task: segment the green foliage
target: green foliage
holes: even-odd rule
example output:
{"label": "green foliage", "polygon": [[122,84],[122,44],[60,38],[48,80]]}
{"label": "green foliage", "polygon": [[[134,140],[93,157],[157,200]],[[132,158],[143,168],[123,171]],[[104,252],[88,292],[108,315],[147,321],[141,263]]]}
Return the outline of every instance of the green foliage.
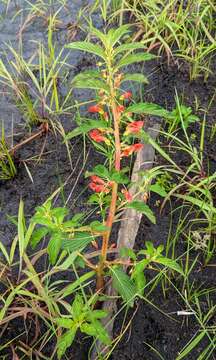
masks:
{"label": "green foliage", "polygon": [[146,1],[144,2],[140,0],[133,2],[129,0],[125,0],[114,7],[114,13],[112,17],[119,17],[120,25],[123,21],[125,13],[130,13],[138,24],[138,34],[142,42],[147,50],[156,49],[159,54],[166,53],[167,57],[169,63],[171,57],[175,57],[183,59],[189,64],[190,80],[196,79],[201,73],[204,73],[206,79],[211,71],[211,64],[216,49],[215,34],[216,29],[214,16],[215,12],[215,4],[211,1],[201,0],[197,1],[193,0],[186,2],[184,0],[176,1],[175,0],[166,2],[160,1]]}
{"label": "green foliage", "polygon": [[16,166],[15,166],[13,158],[7,145],[6,142],[4,130],[4,128],[2,125],[2,131],[0,142],[0,180],[8,180],[14,177],[15,177],[16,173],[17,173]]}
{"label": "green foliage", "polygon": [[191,107],[188,107],[184,105],[179,104],[176,107],[166,118],[166,122],[168,123],[168,133],[172,133],[174,131],[180,126],[182,127],[182,122],[184,127],[186,131],[190,125],[196,122],[200,121],[199,117],[195,115],[193,115]]}
{"label": "green foliage", "polygon": [[131,202],[127,205],[128,208],[137,210],[139,212],[145,215],[151,222],[155,224],[156,222],[156,220],[154,215],[152,211],[149,207],[149,206],[144,203],[145,202],[135,200]]}
{"label": "green foliage", "polygon": [[81,294],[77,293],[71,307],[70,312],[67,318],[62,316],[62,317],[56,319],[57,324],[66,331],[62,336],[58,338],[57,348],[58,353],[58,357],[60,360],[68,348],[72,345],[76,332],[80,329],[82,333],[87,335],[92,336],[99,340],[106,345],[110,345],[111,341],[107,332],[99,320],[107,316],[107,312],[102,310],[92,310],[87,302],[86,304]]}
{"label": "green foliage", "polygon": [[76,252],[74,251],[80,250],[86,247],[94,238],[90,233],[85,232],[79,232],[79,228],[81,227],[81,222],[84,214],[77,214],[69,220],[65,220],[65,218],[68,214],[68,210],[63,207],[52,208],[51,201],[48,201],[36,209],[36,212],[32,219],[32,224],[37,225],[41,225],[33,233],[31,237],[31,244],[33,248],[38,244],[45,235],[49,235],[50,238],[47,250],[48,252],[51,264],[54,265],[61,250],[62,249],[66,249],[71,252]]}
{"label": "green foliage", "polygon": [[[133,307],[135,300],[137,296],[143,296],[146,284],[146,280],[145,273],[146,268],[151,267],[153,264],[160,265],[170,270],[172,270],[182,275],[184,275],[183,271],[179,264],[174,260],[168,258],[162,255],[163,247],[162,245],[155,249],[151,242],[147,241],[145,244],[147,248],[138,252],[137,255],[130,249],[125,248],[121,250],[121,256],[125,257],[129,257],[130,261],[128,263],[131,268],[130,273],[129,271],[130,276],[126,274],[122,267],[116,266],[111,268],[111,272],[113,281],[113,285],[116,290],[123,299],[127,306]],[[141,257],[144,256],[143,260]]]}

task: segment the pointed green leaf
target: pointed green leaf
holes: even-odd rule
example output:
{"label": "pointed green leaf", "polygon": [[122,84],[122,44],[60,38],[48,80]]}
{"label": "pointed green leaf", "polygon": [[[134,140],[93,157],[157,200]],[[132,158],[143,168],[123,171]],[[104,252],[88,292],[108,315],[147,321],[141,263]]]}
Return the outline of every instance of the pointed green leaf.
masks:
{"label": "pointed green leaf", "polygon": [[59,326],[63,328],[70,329],[74,326],[74,321],[71,319],[65,318],[61,317],[63,318],[57,318],[55,319],[58,325]]}
{"label": "pointed green leaf", "polygon": [[184,273],[179,264],[174,260],[164,257],[158,257],[153,261],[156,262],[165,266],[173,270],[174,270],[182,275],[184,275]]}
{"label": "pointed green leaf", "polygon": [[136,54],[132,54],[125,57],[121,59],[117,65],[116,66],[117,69],[121,68],[121,67],[130,65],[134,63],[146,61],[151,60],[155,58],[155,56],[149,53],[140,53]]}
{"label": "pointed green leaf", "polygon": [[77,328],[75,327],[64,333],[59,339],[58,337],[57,348],[57,355],[59,360],[61,360],[68,347],[70,347],[72,344],[76,334]]}
{"label": "pointed green leaf", "polygon": [[148,84],[149,82],[146,76],[142,74],[138,73],[133,73],[135,74],[126,74],[123,78],[121,82],[122,83],[128,81],[132,81],[141,83]]}
{"label": "pointed green leaf", "polygon": [[128,33],[129,33],[129,29],[130,25],[126,24],[121,26],[116,29],[110,29],[107,36],[110,44],[113,47],[119,41],[122,36]]}
{"label": "pointed green leaf", "polygon": [[125,272],[119,267],[117,268],[112,268],[111,270],[112,272],[113,286],[122,298],[127,304],[127,305],[132,307],[137,293],[135,284]]}
{"label": "pointed green leaf", "polygon": [[127,204],[127,208],[129,208],[134,209],[143,214],[154,224],[156,223],[156,219],[152,211],[149,207],[149,206],[144,203],[145,202],[135,200]]}
{"label": "pointed green leaf", "polygon": [[71,313],[73,317],[74,320],[78,319],[83,312],[84,308],[84,302],[82,296],[80,294],[76,294],[76,295],[71,308]]}
{"label": "pointed green leaf", "polygon": [[86,134],[91,130],[97,128],[95,129],[102,128],[100,129],[107,128],[108,128],[108,125],[106,121],[100,120],[95,120],[89,119],[89,120],[85,122],[81,125],[70,132],[65,136],[65,140],[69,140],[73,138],[82,134]]}
{"label": "pointed green leaf", "polygon": [[156,104],[152,103],[140,103],[129,106],[127,109],[127,112],[131,112],[137,114],[144,114],[157,116],[164,117],[166,118],[169,114],[169,112],[162,107]]}
{"label": "pointed green leaf", "polygon": [[154,192],[155,193],[156,193],[162,197],[166,197],[167,195],[167,193],[163,187],[157,183],[156,183],[152,185],[151,185],[149,189],[149,190]]}
{"label": "pointed green leaf", "polygon": [[101,74],[97,73],[93,73],[92,74],[88,72],[84,72],[79,74],[73,78],[71,85],[75,88],[80,88],[98,89],[102,89],[106,91],[109,91],[109,88],[107,84],[101,78]]}
{"label": "pointed green leaf", "polygon": [[62,242],[62,249],[68,250],[70,252],[78,251],[85,248],[85,247],[95,239],[94,236],[87,232],[76,232],[73,239],[64,239]]}
{"label": "pointed green leaf", "polygon": [[57,259],[57,257],[60,251],[62,243],[62,234],[60,233],[54,233],[51,238],[48,245],[47,250],[51,264],[54,265]]}
{"label": "pointed green leaf", "polygon": [[98,56],[104,60],[106,60],[106,56],[102,48],[98,45],[88,42],[74,42],[67,45],[66,44],[66,48],[83,51],[91,53]]}
{"label": "pointed green leaf", "polygon": [[43,237],[47,235],[48,231],[49,231],[48,228],[44,227],[39,227],[41,228],[36,229],[33,233],[31,237],[31,245],[33,249],[34,249]]}
{"label": "pointed green leaf", "polygon": [[115,48],[114,52],[115,56],[120,53],[123,52],[130,52],[134,50],[140,49],[144,49],[146,46],[144,44],[137,42],[133,42],[135,43],[123,44],[121,45],[116,48]]}

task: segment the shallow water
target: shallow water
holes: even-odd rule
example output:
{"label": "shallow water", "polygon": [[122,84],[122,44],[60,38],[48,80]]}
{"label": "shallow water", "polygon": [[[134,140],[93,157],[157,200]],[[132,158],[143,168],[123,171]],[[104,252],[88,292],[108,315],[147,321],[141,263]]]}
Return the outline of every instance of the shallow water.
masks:
{"label": "shallow water", "polygon": [[[80,23],[79,16],[80,12],[87,6],[91,6],[93,1],[78,0],[74,1],[65,0],[65,6],[62,6],[59,0],[39,2],[34,2],[34,6],[38,6],[39,13],[35,14],[31,11],[29,3],[25,0],[9,1],[7,5],[2,2],[0,4],[0,56],[5,65],[13,57],[8,47],[9,46],[22,54],[25,60],[29,60],[33,58],[37,51],[39,42],[47,45],[47,18],[50,13],[54,13],[59,10],[57,18],[59,22],[58,30],[54,34],[54,38],[57,55],[67,42],[73,41],[73,36],[71,41],[70,35],[74,35],[75,39],[84,39],[84,33],[80,28],[76,28],[76,24],[85,25]],[[0,84],[1,97],[0,98],[0,121],[4,123],[5,130],[8,135],[13,132],[13,128],[20,124],[23,124],[23,120],[22,115],[16,107],[11,96],[8,95],[4,86]],[[86,62],[86,56],[81,52],[69,52],[67,60],[69,72],[69,76],[66,84],[60,86],[60,94],[64,96],[67,94],[70,81],[74,74],[78,72],[80,68],[85,67]],[[100,28],[104,25],[99,12],[95,12],[92,17],[94,25]],[[83,97],[83,91],[76,93],[79,98]],[[64,51],[62,58],[66,55],[67,51]],[[69,25],[72,26],[72,31],[69,30]],[[86,15],[89,15],[87,10]]]}

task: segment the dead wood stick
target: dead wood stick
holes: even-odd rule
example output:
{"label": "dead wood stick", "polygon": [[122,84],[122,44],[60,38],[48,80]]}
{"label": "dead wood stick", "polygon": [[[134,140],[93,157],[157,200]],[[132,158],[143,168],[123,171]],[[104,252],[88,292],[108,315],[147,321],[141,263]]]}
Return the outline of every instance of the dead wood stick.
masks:
{"label": "dead wood stick", "polygon": [[[121,224],[118,235],[117,245],[117,249],[120,251],[121,248],[128,248],[133,249],[141,220],[142,214],[138,212],[134,209],[126,209],[124,212],[123,217],[125,220],[121,222]],[[134,185],[130,188],[130,192],[133,197],[138,191],[138,184],[140,175],[139,172],[143,170],[147,170],[152,168],[154,161],[155,155],[155,151],[151,144],[146,144],[138,153],[135,161],[131,179]],[[108,300],[103,303],[103,309],[108,311],[108,316],[102,321],[104,326],[111,337],[113,336],[114,315],[117,311],[117,307],[116,300],[117,294],[115,290],[112,286],[112,282],[109,282],[106,289],[106,294],[113,298]],[[155,140],[157,137],[160,129],[160,125],[157,119],[152,118],[150,123],[146,126],[146,131],[151,138]],[[91,360],[95,360],[99,359],[101,355],[106,355],[109,349],[97,340],[91,354]],[[143,195],[145,195],[141,193],[135,198],[138,200],[143,200]]]}

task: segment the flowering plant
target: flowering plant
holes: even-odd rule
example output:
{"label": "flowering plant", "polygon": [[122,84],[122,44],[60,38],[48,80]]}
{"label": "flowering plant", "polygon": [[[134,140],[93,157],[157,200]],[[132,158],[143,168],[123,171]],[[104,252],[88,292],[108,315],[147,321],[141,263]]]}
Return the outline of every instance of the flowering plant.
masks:
{"label": "flowering plant", "polygon": [[[123,249],[124,258],[109,258],[109,254],[115,252],[116,240],[112,236],[112,228],[125,208],[132,208],[144,214],[150,221],[155,222],[154,214],[146,203],[148,195],[143,201],[139,201],[136,194],[131,195],[130,188],[129,168],[122,166],[123,158],[127,158],[142,150],[144,146],[143,139],[150,141],[144,131],[144,115],[166,116],[167,111],[155,104],[147,103],[134,103],[132,92],[128,90],[124,91],[122,86],[126,81],[147,82],[146,77],[142,74],[129,74],[122,71],[125,66],[135,63],[152,59],[153,55],[144,52],[142,43],[132,43],[120,44],[120,39],[129,32],[129,26],[123,26],[106,34],[94,29],[92,31],[102,45],[89,42],[75,42],[68,45],[69,49],[85,51],[93,54],[99,58],[96,71],[86,71],[76,76],[73,80],[73,88],[87,88],[96,90],[96,99],[87,110],[93,117],[82,122],[72,131],[67,134],[67,140],[82,134],[87,136],[94,146],[104,157],[104,164],[99,164],[86,174],[89,179],[88,187],[92,193],[89,202],[98,206],[100,210],[100,219],[87,224],[83,224],[84,214],[77,214],[69,220],[65,221],[65,216],[69,214],[66,208],[52,208],[52,203],[49,199],[44,205],[38,208],[33,219],[34,224],[41,224],[40,228],[34,231],[31,244],[36,245],[44,235],[50,235],[48,250],[51,264],[55,264],[62,250],[66,250],[69,256],[73,255],[73,267],[78,265],[82,259],[82,266],[89,268],[90,272],[84,275],[86,280],[96,275],[96,295],[84,305],[83,294],[77,293],[70,314],[63,320],[57,319],[59,326],[68,329],[60,339],[58,345],[60,357],[71,344],[78,328],[83,332],[95,337],[106,344],[110,344],[110,340],[99,319],[107,315],[105,311],[95,310],[95,306],[103,293],[105,288],[105,279],[112,277],[114,286],[121,297],[129,306],[133,306],[134,298],[143,294],[146,282],[144,271],[150,263],[161,264],[181,273],[181,268],[174,262],[162,255],[163,246],[156,248],[150,243],[146,242],[146,249],[136,253],[131,250]],[[148,194],[150,183],[145,175],[139,189]],[[98,249],[92,253],[85,253],[86,247],[91,243]],[[129,275],[122,270],[125,265],[130,269]],[[142,52],[133,53],[141,48]]]}

